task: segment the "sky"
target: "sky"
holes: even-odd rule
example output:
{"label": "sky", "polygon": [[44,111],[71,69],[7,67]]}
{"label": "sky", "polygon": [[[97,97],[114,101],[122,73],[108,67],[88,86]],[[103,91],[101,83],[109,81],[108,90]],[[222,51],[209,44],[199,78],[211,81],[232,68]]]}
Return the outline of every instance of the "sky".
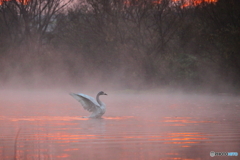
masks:
{"label": "sky", "polygon": [[[188,6],[192,4],[197,5],[203,2],[204,1],[204,2],[213,3],[217,2],[218,0],[171,0],[174,2],[184,2],[184,6]],[[31,1],[29,0],[17,0],[17,1],[25,3],[28,1]],[[0,5],[5,1],[10,1],[8,0],[0,0]],[[158,3],[159,3],[162,1],[160,0],[155,1]]]}

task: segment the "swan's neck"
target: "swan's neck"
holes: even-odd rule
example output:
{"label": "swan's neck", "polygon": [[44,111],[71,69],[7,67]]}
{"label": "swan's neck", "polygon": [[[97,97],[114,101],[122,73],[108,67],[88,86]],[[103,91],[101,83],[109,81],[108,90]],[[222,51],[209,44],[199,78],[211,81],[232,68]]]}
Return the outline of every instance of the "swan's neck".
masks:
{"label": "swan's neck", "polygon": [[99,98],[99,96],[101,95],[97,94],[96,99],[100,106],[102,105],[102,103]]}

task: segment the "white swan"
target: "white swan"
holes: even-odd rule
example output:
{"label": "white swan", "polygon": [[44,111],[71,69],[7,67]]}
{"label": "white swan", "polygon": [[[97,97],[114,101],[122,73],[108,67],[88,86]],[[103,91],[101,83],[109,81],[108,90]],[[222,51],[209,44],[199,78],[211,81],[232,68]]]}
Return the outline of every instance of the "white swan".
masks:
{"label": "white swan", "polygon": [[102,95],[108,95],[102,91],[101,91],[97,94],[96,99],[96,101],[94,98],[84,94],[80,93],[76,94],[74,93],[70,93],[71,96],[81,103],[84,109],[90,111],[88,112],[92,112],[93,113],[89,116],[84,118],[101,118],[101,116],[105,113],[106,107],[104,103],[99,100],[99,96]]}

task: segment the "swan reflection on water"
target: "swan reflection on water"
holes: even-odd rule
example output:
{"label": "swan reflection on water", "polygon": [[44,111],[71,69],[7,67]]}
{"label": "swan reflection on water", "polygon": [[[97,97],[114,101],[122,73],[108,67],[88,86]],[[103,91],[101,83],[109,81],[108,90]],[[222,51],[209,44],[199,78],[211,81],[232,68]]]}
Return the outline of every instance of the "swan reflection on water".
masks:
{"label": "swan reflection on water", "polygon": [[75,94],[77,93],[70,93],[71,96],[81,103],[84,109],[90,112],[92,112],[92,114],[90,116],[86,117],[83,118],[101,118],[101,116],[105,113],[106,109],[106,105],[102,102],[100,101],[99,96],[102,95],[108,95],[102,91],[101,91],[97,94],[96,99],[96,100],[92,97],[81,93]]}

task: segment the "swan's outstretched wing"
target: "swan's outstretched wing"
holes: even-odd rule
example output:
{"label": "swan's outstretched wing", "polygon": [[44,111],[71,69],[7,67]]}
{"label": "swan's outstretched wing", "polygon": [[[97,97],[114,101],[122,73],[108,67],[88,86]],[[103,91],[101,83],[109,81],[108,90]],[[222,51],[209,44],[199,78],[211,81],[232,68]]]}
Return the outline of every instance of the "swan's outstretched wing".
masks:
{"label": "swan's outstretched wing", "polygon": [[88,112],[92,112],[95,111],[99,106],[100,108],[100,106],[95,99],[87,95],[79,93],[80,94],[70,93],[71,96],[81,103],[84,109],[90,111]]}

